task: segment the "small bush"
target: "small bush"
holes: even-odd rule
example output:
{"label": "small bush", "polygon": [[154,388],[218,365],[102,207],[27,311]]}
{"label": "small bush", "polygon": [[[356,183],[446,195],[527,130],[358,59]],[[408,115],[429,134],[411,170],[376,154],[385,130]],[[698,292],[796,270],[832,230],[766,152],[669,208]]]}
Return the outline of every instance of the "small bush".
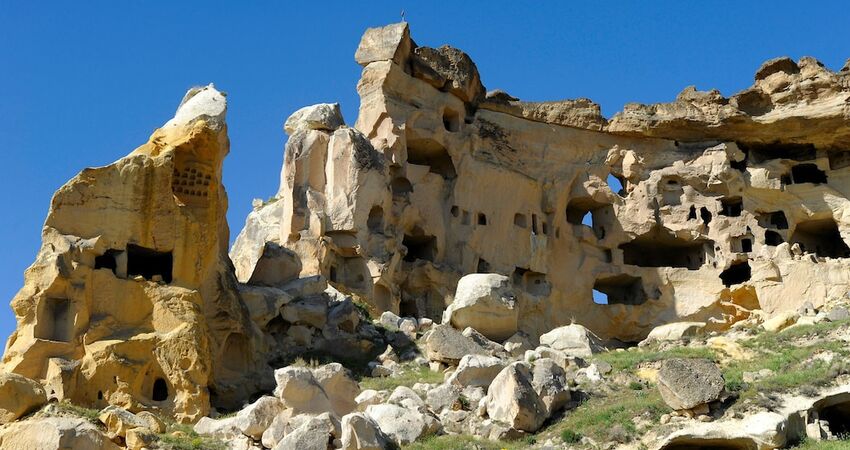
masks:
{"label": "small bush", "polygon": [[644,389],[644,385],[642,383],[635,381],[631,381],[628,386],[630,389],[635,390],[642,390]]}
{"label": "small bush", "polygon": [[576,443],[580,442],[582,438],[581,434],[568,429],[566,429],[561,432],[561,438],[563,442],[568,443]]}

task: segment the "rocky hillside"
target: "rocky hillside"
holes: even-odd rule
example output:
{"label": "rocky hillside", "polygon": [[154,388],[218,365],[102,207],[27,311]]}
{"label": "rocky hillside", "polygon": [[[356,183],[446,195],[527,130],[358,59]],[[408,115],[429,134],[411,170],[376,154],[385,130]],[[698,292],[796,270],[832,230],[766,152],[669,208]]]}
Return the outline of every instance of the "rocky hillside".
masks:
{"label": "rocky hillside", "polygon": [[189,90],[172,118],[139,147],[111,165],[85,169],[55,193],[43,230],[42,246],[12,304],[18,323],[0,363],[0,449],[375,449],[606,448],[689,449],[842,448],[850,430],[850,297],[850,65],[834,73],[812,58],[770,60],[757,71],[753,86],[731,97],[687,88],[670,104],[630,105],[609,120],[590,99],[526,103],[501,90],[487,91],[472,59],[458,48],[418,46],[402,23],[365,31],[354,58],[364,68],[357,89],[362,101],[356,123],[348,127],[337,104],[319,104],[296,111],[283,126],[289,136],[279,190],[267,201],[258,201],[230,250],[226,192],[221,181],[228,144],[225,94],[211,85]]}

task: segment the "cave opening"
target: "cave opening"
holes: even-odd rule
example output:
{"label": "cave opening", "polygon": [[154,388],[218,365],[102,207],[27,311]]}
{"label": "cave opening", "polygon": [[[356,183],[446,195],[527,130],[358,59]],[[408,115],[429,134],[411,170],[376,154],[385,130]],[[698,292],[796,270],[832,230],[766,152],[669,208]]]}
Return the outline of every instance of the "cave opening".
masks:
{"label": "cave opening", "polygon": [[764,236],[764,240],[766,245],[771,246],[777,246],[783,243],[785,241],[782,237],[778,232],[771,230],[766,230]]}
{"label": "cave opening", "polygon": [[719,214],[724,216],[731,217],[740,217],[743,210],[743,201],[741,197],[736,196],[734,197],[727,197],[720,200],[721,205],[721,209]]}
{"label": "cave opening", "polygon": [[609,174],[606,181],[612,191],[613,192],[622,197],[626,197],[625,187],[625,178],[613,174]]}
{"label": "cave opening", "polygon": [[419,259],[433,262],[437,253],[437,247],[436,238],[430,235],[426,235],[420,228],[416,227],[410,234],[405,234],[403,238],[402,245],[407,248],[407,252],[403,259],[408,262],[413,262]]}
{"label": "cave opening", "polygon": [[707,226],[711,221],[712,219],[712,215],[710,211],[704,206],[700,208],[700,217],[703,222],[703,224]]}
{"label": "cave opening", "polygon": [[831,170],[836,170],[844,168],[850,166],[850,151],[835,151],[828,154],[829,165]]}
{"label": "cave opening", "polygon": [[44,298],[42,307],[34,328],[34,337],[41,339],[60,342],[70,342],[73,334],[73,317],[71,311],[70,301],[65,298]]}
{"label": "cave opening", "polygon": [[816,159],[817,154],[814,144],[782,144],[778,143],[766,144],[739,144],[739,148],[746,152],[749,160],[756,164],[775,159],[785,159],[797,161],[804,161]]}
{"label": "cave opening", "polygon": [[751,439],[744,438],[738,439],[710,439],[688,438],[677,439],[663,446],[660,450],[751,450],[758,447]]}
{"label": "cave opening", "polygon": [[566,214],[567,222],[574,225],[582,225],[589,226],[593,231],[597,239],[602,239],[606,236],[607,230],[612,224],[614,213],[612,205],[598,202],[588,197],[580,197],[572,200],[567,204]]}
{"label": "cave opening", "polygon": [[158,276],[166,283],[172,282],[173,260],[172,252],[160,252],[155,250],[132,244],[128,244],[126,248],[127,254],[127,272],[129,277],[141,276],[148,280],[152,280]]}
{"label": "cave opening", "polygon": [[430,172],[439,175],[445,179],[454,179],[457,175],[453,161],[446,148],[434,140],[428,139],[419,139],[407,141],[407,163],[428,166]]}
{"label": "cave opening", "polygon": [[597,279],[594,284],[593,290],[604,294],[606,300],[605,304],[640,305],[647,301],[647,297],[640,277],[636,277],[626,274],[621,274],[615,276]]}
{"label": "cave opening", "polygon": [[518,287],[535,296],[547,296],[551,291],[551,286],[546,278],[546,274],[538,272],[532,271],[526,268],[516,267],[512,275],[512,281],[514,286]]}
{"label": "cave opening", "polygon": [[383,233],[383,228],[384,212],[382,206],[374,205],[370,210],[367,220],[367,226],[368,230],[372,233],[380,234]]}
{"label": "cave opening", "polygon": [[158,402],[164,401],[168,399],[168,387],[167,383],[164,379],[160,377],[154,381],[152,389],[151,400]]}
{"label": "cave opening", "polygon": [[664,205],[676,206],[681,204],[681,199],[684,194],[683,181],[677,177],[675,178],[665,178],[660,186],[662,199]]}
{"label": "cave opening", "polygon": [[460,115],[455,111],[451,109],[446,108],[443,113],[443,123],[444,127],[447,131],[454,132],[459,131],[460,127]]}
{"label": "cave opening", "polygon": [[487,225],[487,218],[486,214],[482,213],[479,212],[477,215],[477,224],[480,225]]}
{"label": "cave opening", "polygon": [[804,252],[814,253],[820,257],[843,258],[850,257],[850,248],[842,238],[836,223],[832,218],[804,221],[797,224],[789,240],[791,244],[798,243]]}
{"label": "cave opening", "polygon": [[527,217],[525,214],[517,213],[514,216],[514,225],[519,227],[522,228],[527,228]]}
{"label": "cave opening", "polygon": [[751,268],[748,262],[740,262],[732,265],[721,273],[719,276],[726,287],[730,287],[734,285],[743,283],[750,280],[751,276]]}
{"label": "cave opening", "polygon": [[622,244],[618,247],[623,251],[623,258],[625,264],[643,267],[674,267],[687,268],[691,270],[696,270],[703,265],[713,249],[713,242],[709,240],[700,240],[688,241],[677,237],[657,226],[653,231],[637,237],[628,243]]}
{"label": "cave opening", "polygon": [[109,249],[103,254],[95,257],[95,270],[102,269],[107,269],[112,270],[113,274],[117,275],[117,271],[118,265],[117,258],[123,251],[113,249]]}
{"label": "cave opening", "polygon": [[408,194],[413,191],[413,186],[407,178],[401,177],[395,177],[391,182],[391,190],[394,196],[403,196]]}
{"label": "cave opening", "polygon": [[758,214],[757,219],[759,225],[765,228],[772,228],[781,230],[788,229],[788,220],[783,210],[777,210],[779,211],[774,211]]}
{"label": "cave opening", "polygon": [[839,394],[833,398],[827,398],[823,402],[827,404],[816,410],[816,417],[820,420],[827,421],[827,426],[832,435],[840,438],[850,436],[850,398],[846,395]]}
{"label": "cave opening", "polygon": [[827,184],[827,174],[815,164],[811,163],[806,163],[793,166],[791,169],[790,176],[785,175],[784,180],[786,184],[802,184],[806,183],[813,184]]}

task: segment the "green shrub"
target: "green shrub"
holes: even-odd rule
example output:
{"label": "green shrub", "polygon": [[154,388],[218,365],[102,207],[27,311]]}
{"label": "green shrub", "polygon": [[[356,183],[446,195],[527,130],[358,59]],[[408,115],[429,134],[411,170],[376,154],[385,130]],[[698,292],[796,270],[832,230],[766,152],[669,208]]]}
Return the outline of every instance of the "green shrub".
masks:
{"label": "green shrub", "polygon": [[561,438],[563,442],[568,443],[578,443],[582,438],[581,434],[568,429],[566,429],[561,432]]}

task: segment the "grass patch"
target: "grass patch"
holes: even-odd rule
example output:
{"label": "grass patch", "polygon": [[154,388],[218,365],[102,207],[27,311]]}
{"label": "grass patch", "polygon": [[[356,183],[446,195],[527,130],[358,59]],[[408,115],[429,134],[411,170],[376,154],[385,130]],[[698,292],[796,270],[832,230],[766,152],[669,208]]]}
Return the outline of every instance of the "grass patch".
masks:
{"label": "grass patch", "polygon": [[842,439],[843,440],[829,441],[821,441],[807,440],[796,446],[792,447],[792,449],[803,450],[850,450],[850,440]]}
{"label": "grass patch", "polygon": [[706,358],[712,360],[717,360],[716,355],[714,351],[706,347],[676,347],[665,350],[658,350],[650,347],[646,349],[640,349],[628,351],[616,351],[603,353],[595,356],[597,358],[609,363],[616,370],[632,371],[640,365],[644,363],[659,361],[672,358]]}
{"label": "grass patch", "polygon": [[194,431],[191,426],[187,425],[173,423],[169,425],[166,433],[158,434],[159,442],[159,448],[170,450],[227,450],[227,444],[220,440],[209,436],[201,436]]}
{"label": "grass patch", "polygon": [[421,441],[413,443],[402,448],[405,450],[518,450],[525,447],[528,444],[521,441],[517,442],[495,442],[487,440],[477,439],[473,437],[464,435],[446,435],[442,436],[433,436]]}
{"label": "grass patch", "polygon": [[661,415],[670,410],[665,404],[656,390],[635,391],[631,390],[624,390],[605,397],[592,397],[573,410],[568,412],[564,418],[553,426],[553,430],[560,436],[562,441],[573,444],[585,436],[600,442],[608,441],[610,432],[616,427],[621,428],[632,438],[642,431],[637,429],[632,418],[646,414],[645,418],[651,423],[658,423]]}
{"label": "grass patch", "polygon": [[402,364],[399,373],[394,376],[388,377],[363,377],[359,381],[362,390],[370,389],[379,390],[392,390],[399,386],[404,386],[411,387],[417,383],[441,383],[445,380],[443,373],[431,371],[427,366],[423,366],[413,363],[409,364]]}
{"label": "grass patch", "polygon": [[74,416],[83,418],[96,425],[101,425],[98,417],[101,411],[97,409],[88,408],[81,406],[75,405],[67,401],[62,401],[62,402],[45,405],[48,406],[53,405],[56,410],[61,414]]}

